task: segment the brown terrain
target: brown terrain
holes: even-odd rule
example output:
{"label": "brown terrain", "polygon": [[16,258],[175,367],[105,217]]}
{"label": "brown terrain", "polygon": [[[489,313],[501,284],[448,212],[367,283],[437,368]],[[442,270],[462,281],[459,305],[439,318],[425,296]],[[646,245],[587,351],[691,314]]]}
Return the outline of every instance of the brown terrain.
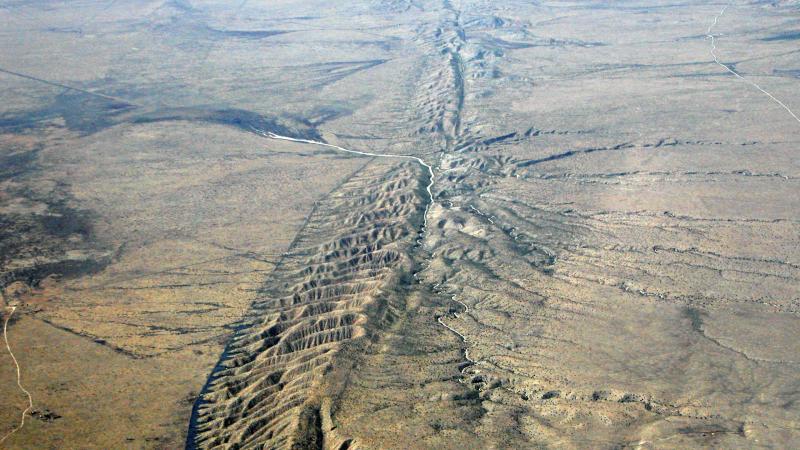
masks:
{"label": "brown terrain", "polygon": [[107,449],[648,448],[795,448],[800,441],[800,110],[800,4],[788,0],[723,3],[682,2],[284,1],[111,0],[99,3],[18,0],[0,6],[0,285],[6,329],[0,357],[0,448]]}

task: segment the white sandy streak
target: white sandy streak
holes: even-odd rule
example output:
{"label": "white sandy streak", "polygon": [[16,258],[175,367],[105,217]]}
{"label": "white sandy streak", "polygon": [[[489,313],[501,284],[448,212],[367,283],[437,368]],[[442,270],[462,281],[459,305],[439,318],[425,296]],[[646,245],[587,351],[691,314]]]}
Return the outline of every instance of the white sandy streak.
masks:
{"label": "white sandy streak", "polygon": [[261,130],[255,130],[259,133],[266,137],[273,139],[312,144],[331,148],[348,153],[373,157],[380,157],[400,159],[407,159],[416,161],[421,165],[426,168],[430,175],[429,183],[426,188],[430,201],[426,207],[424,217],[423,232],[427,227],[427,214],[430,207],[434,202],[434,198],[432,192],[432,187],[434,183],[434,175],[433,168],[422,159],[418,157],[410,155],[379,154],[348,149],[340,146],[323,142],[305,139],[301,139],[278,135],[271,132],[265,132]]}
{"label": "white sandy streak", "polygon": [[[264,136],[272,139],[296,142],[322,146],[353,154],[374,157],[378,157],[413,160],[417,162],[428,170],[430,177],[430,181],[426,188],[430,201],[426,207],[424,214],[424,222],[422,232],[426,230],[428,221],[427,216],[429,210],[434,201],[432,190],[434,182],[434,175],[433,168],[422,159],[416,156],[408,155],[379,154],[348,149],[340,146],[323,142],[305,139],[301,139],[278,135],[271,132],[264,132],[263,130],[253,129],[258,133]],[[440,316],[436,320],[443,326],[461,338],[465,345],[464,356],[472,365],[477,362],[469,356],[469,347],[465,336],[444,322]],[[453,295],[452,300],[460,304],[464,309],[463,313],[469,313],[469,307],[464,303],[456,299]],[[455,318],[459,317],[459,313],[453,313]]]}
{"label": "white sandy streak", "polygon": [[[464,356],[467,361],[472,364],[477,364],[477,361],[470,357],[469,352],[469,345],[466,337],[461,333],[444,322],[441,316],[436,319],[440,324],[452,332],[460,337],[465,345]],[[467,305],[463,302],[456,299],[454,294],[452,300],[460,304],[464,309],[463,313],[468,313],[469,309]],[[454,318],[459,318],[459,313],[454,313]],[[466,368],[466,366],[462,371],[462,373]]]}
{"label": "white sandy streak", "polygon": [[786,110],[798,123],[800,123],[800,119],[787,105],[756,83],[744,77],[727,65],[719,61],[716,51],[716,38],[712,33],[712,29],[717,25],[719,20],[731,4],[727,4],[714,19],[713,23],[708,27],[706,35],[711,41],[711,48],[710,52],[713,57],[714,62],[741,80],[756,88]]}
{"label": "white sandy streak", "polygon": [[0,439],[0,444],[13,434],[24,426],[25,422],[25,417],[28,412],[33,409],[33,402],[31,394],[21,385],[21,372],[19,364],[11,349],[8,339],[7,330],[8,323],[16,308],[17,307],[10,307],[11,311],[6,318],[3,329],[3,334],[6,347],[15,365],[16,369],[17,384],[19,388],[28,398],[28,407],[22,412],[20,424]]}

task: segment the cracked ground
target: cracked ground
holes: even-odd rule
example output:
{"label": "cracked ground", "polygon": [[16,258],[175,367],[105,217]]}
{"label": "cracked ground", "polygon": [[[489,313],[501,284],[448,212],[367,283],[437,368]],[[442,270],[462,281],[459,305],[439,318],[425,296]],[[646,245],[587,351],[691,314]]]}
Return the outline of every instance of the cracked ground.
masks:
{"label": "cracked ground", "polygon": [[798,3],[786,0],[750,3],[557,1],[169,1],[39,2],[22,0],[0,6],[0,276],[9,350],[0,354],[0,446],[10,448],[296,449],[457,448],[793,448],[800,439],[800,132]]}

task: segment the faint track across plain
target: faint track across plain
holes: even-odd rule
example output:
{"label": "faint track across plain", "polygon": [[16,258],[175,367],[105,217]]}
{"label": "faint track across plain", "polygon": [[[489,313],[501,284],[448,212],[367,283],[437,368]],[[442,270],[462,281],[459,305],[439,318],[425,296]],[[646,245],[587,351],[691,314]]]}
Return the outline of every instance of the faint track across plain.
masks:
{"label": "faint track across plain", "polygon": [[705,36],[711,40],[711,47],[710,52],[714,60],[714,62],[739,79],[751,85],[767,96],[783,108],[800,124],[800,118],[784,103],[779,99],[756,83],[744,77],[728,65],[720,61],[716,53],[716,37],[712,32],[713,28],[717,25],[719,20],[730,6],[733,4],[731,3],[722,8],[719,14],[716,15],[712,24],[708,28]]}
{"label": "faint track across plain", "polygon": [[21,429],[22,429],[25,423],[25,417],[33,408],[33,402],[32,397],[29,391],[25,389],[21,383],[21,371],[20,366],[13,352],[9,343],[7,331],[8,323],[17,308],[15,306],[7,307],[11,310],[4,321],[3,334],[5,343],[7,350],[13,361],[16,369],[16,381],[19,388],[27,397],[28,401],[28,405],[24,411],[22,412],[20,424],[5,435],[0,440],[0,445],[9,437]]}
{"label": "faint track across plain", "polygon": [[304,143],[332,148],[347,153],[365,156],[413,160],[417,162],[427,170],[430,178],[426,190],[430,200],[426,206],[423,218],[423,233],[427,226],[427,214],[431,205],[434,203],[434,197],[432,192],[432,188],[434,183],[434,175],[433,168],[421,158],[416,156],[410,155],[379,154],[348,149],[340,146],[323,142],[306,139],[294,138],[280,135],[270,132],[265,132],[261,130],[255,130],[260,134],[265,137],[272,139],[289,141],[293,142]]}

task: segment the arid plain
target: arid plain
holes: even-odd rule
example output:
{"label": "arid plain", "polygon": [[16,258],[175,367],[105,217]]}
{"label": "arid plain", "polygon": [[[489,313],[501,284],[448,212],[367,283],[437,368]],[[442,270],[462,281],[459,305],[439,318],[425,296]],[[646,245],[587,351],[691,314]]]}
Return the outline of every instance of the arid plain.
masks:
{"label": "arid plain", "polygon": [[0,448],[106,449],[649,448],[792,448],[800,445],[800,118],[800,3],[785,0],[741,2],[658,1],[489,1],[109,0],[100,2],[15,0],[0,5],[0,276],[5,330],[0,367]]}

